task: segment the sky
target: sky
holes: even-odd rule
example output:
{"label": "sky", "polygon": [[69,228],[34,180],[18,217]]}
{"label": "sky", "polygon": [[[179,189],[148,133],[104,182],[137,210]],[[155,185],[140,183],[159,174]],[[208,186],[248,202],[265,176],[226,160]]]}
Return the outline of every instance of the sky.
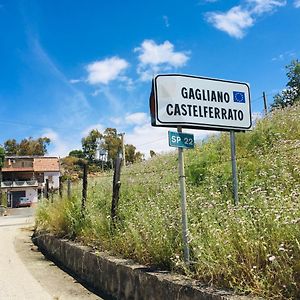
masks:
{"label": "sky", "polygon": [[[251,90],[251,102],[253,117],[260,116],[263,109],[262,91],[266,92],[269,105],[273,100],[273,96],[284,88],[287,82],[285,66],[300,56],[300,0],[243,0],[239,1],[223,0],[169,0],[161,1],[115,0],[107,1],[91,0],[87,1],[75,0],[0,0],[0,54],[2,58],[0,68],[0,143],[13,138],[19,141],[24,138],[47,136],[52,140],[48,150],[48,155],[66,156],[70,150],[81,148],[81,139],[92,129],[96,128],[103,132],[105,128],[112,127],[125,134],[125,143],[132,144],[148,157],[150,149],[160,153],[171,150],[168,145],[167,128],[150,127],[149,98],[151,88],[151,80],[155,74],[174,73],[225,79],[250,83]],[[194,134],[200,140],[212,132],[199,130],[185,130]]]}

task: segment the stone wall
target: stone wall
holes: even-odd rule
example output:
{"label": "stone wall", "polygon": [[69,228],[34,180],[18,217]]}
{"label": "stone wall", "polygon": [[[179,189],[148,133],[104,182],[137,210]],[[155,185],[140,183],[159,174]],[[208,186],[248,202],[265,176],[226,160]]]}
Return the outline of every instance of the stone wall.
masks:
{"label": "stone wall", "polygon": [[175,275],[168,272],[163,272],[153,271],[144,266],[136,264],[130,260],[120,259],[110,256],[106,253],[93,252],[89,247],[82,246],[64,239],[58,239],[49,234],[35,234],[32,241],[44,252],[49,255],[57,262],[70,271],[95,290],[111,296],[116,299],[137,300],[220,300],[249,299],[248,297],[235,296],[226,291],[217,291],[210,288],[201,287],[196,281],[192,281],[181,275]]}

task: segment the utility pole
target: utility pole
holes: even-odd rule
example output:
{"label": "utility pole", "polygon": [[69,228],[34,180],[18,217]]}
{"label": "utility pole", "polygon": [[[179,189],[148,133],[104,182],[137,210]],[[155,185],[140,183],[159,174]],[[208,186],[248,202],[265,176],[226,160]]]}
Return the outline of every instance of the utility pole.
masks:
{"label": "utility pole", "polygon": [[267,101],[266,93],[264,92],[263,93],[264,108],[264,115],[267,115],[268,112]]}

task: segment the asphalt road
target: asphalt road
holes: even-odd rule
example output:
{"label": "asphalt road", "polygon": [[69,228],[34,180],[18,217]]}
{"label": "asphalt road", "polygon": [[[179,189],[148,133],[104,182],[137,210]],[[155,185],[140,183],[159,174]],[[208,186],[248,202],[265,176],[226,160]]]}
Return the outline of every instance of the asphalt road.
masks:
{"label": "asphalt road", "polygon": [[65,300],[78,299],[82,300],[103,299],[89,291],[79,283],[72,277],[60,269],[55,264],[44,257],[33,244],[30,238],[32,234],[34,219],[34,208],[19,208],[10,210],[8,216],[0,216],[0,300],[44,300],[48,299]]}

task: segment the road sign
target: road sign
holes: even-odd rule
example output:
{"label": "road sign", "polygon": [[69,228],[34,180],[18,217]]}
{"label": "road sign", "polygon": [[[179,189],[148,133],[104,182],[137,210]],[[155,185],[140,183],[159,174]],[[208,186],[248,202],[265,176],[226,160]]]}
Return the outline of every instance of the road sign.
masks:
{"label": "road sign", "polygon": [[250,89],[247,83],[185,75],[170,74],[172,75],[157,75],[153,80],[152,89],[150,98],[151,120],[153,126],[164,127],[174,127],[193,128],[215,130],[247,130],[251,128],[252,123],[251,118],[250,95]]}
{"label": "road sign", "polygon": [[170,147],[185,148],[189,149],[194,148],[194,135],[192,134],[176,132],[168,131],[169,143],[169,145]]}

